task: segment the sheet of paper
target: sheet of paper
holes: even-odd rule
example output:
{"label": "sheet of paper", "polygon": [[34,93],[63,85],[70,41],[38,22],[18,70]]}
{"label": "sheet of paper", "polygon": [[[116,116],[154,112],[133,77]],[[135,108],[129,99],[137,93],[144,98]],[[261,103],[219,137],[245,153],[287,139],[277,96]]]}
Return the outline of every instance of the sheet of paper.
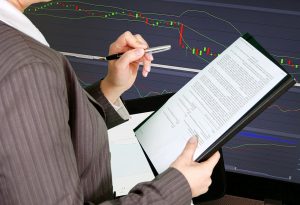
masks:
{"label": "sheet of paper", "polygon": [[239,38],[219,56],[198,74],[187,84],[180,90],[158,111],[145,123],[136,131],[136,136],[152,162],[158,173],[163,172],[177,157],[182,151],[188,139],[195,134],[198,138],[198,147],[193,158],[197,158],[203,152],[237,121],[268,92],[286,76],[286,73],[262,54],[244,39]]}
{"label": "sheet of paper", "polygon": [[114,190],[118,196],[126,195],[135,185],[141,182],[153,180],[154,176],[149,165],[141,148],[134,134],[133,129],[141,122],[153,112],[148,112],[146,113],[136,114],[131,116],[130,120],[120,125],[108,130],[109,141],[111,154],[112,178],[113,182],[113,186]]}

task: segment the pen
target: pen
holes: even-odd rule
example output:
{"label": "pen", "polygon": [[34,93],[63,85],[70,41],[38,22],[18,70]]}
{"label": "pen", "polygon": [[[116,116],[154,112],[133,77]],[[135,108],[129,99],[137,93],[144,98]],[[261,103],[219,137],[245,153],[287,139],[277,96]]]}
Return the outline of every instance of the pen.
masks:
{"label": "pen", "polygon": [[[166,51],[171,49],[171,45],[163,45],[165,46],[161,46],[149,48],[145,49],[145,53],[152,53],[152,54]],[[101,59],[99,60],[104,60],[108,61],[109,60],[114,60],[120,58],[122,54],[125,54],[123,53],[117,53],[119,54],[115,54],[104,57],[100,57]]]}
{"label": "pen", "polygon": [[[102,60],[104,61],[115,60],[121,57],[124,53],[120,53],[114,54],[104,57],[98,56],[94,56],[81,54],[65,52],[59,52],[66,56],[70,56],[74,57],[87,59],[94,60]],[[145,53],[152,53],[152,54],[166,51],[171,49],[171,45],[163,45],[165,46],[161,46],[153,47],[145,49]]]}

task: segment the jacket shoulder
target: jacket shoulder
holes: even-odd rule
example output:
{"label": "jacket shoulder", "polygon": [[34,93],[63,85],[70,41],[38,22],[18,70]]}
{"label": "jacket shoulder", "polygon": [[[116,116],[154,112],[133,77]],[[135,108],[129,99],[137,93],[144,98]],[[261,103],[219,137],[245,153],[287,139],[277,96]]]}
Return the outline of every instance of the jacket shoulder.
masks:
{"label": "jacket shoulder", "polygon": [[[61,54],[50,48],[42,44],[23,33],[1,22],[0,23],[0,82],[10,73],[29,65],[38,63],[43,64],[48,64],[49,67],[58,68],[63,65],[67,63],[65,59]],[[58,70],[57,68],[57,72],[63,72]]]}

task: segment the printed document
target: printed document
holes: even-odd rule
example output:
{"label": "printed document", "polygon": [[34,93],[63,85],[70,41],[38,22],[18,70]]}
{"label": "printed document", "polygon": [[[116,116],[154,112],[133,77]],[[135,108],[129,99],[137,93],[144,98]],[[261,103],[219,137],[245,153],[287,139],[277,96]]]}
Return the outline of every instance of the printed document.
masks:
{"label": "printed document", "polygon": [[188,140],[191,136],[198,136],[198,147],[193,158],[195,159],[220,137],[256,104],[264,96],[288,74],[286,73],[243,38],[241,36],[219,56],[207,66],[164,104],[158,111],[135,131],[135,134],[159,174],[167,169],[171,163],[175,160],[182,151]]}

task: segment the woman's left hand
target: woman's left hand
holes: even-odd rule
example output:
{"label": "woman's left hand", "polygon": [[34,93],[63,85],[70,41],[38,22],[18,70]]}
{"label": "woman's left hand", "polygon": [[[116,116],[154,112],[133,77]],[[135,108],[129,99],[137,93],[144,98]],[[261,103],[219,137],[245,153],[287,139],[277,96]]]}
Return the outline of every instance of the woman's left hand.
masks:
{"label": "woman's left hand", "polygon": [[133,84],[137,76],[139,65],[141,63],[143,63],[143,76],[146,77],[150,71],[150,67],[153,57],[150,53],[145,53],[144,49],[148,48],[148,44],[139,34],[133,35],[131,32],[127,31],[120,36],[117,40],[110,45],[109,55],[119,53],[125,53],[117,60],[109,61],[108,72],[107,76],[102,80],[100,86],[102,91],[108,100],[113,103],[120,97],[122,93],[129,89]]}

